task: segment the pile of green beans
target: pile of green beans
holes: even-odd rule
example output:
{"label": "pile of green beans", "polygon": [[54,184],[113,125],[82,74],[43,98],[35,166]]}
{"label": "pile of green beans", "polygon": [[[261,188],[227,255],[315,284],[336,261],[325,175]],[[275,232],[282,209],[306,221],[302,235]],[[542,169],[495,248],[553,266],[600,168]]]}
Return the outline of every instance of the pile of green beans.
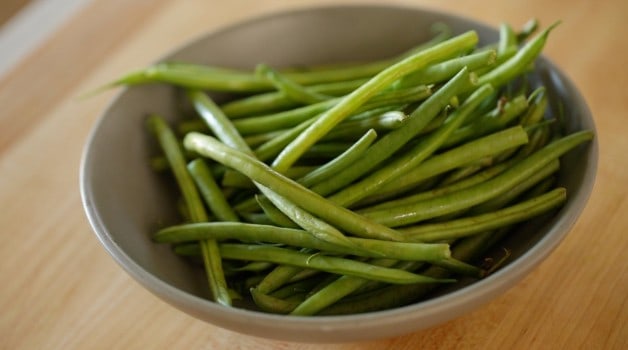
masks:
{"label": "pile of green beans", "polygon": [[[293,70],[261,64],[247,71],[183,63],[160,63],[118,79],[109,86],[161,83],[180,91],[183,107],[179,123],[170,125],[160,115],[150,115],[147,123],[161,149],[148,164],[179,188],[181,222],[163,227],[150,235],[157,244],[171,244],[174,253],[206,272],[211,300],[226,306],[252,308],[266,312],[300,315],[360,313],[404,305],[426,298],[432,290],[460,279],[481,279],[497,267],[481,264],[482,257],[505,236],[519,234],[518,226],[528,221],[547,218],[568,200],[568,192],[556,182],[562,155],[594,138],[591,130],[564,135],[549,109],[551,96],[529,75],[555,24],[535,35],[537,23],[532,20],[518,33],[505,23],[500,29],[499,42],[478,47],[479,38],[473,30],[455,36],[440,23],[440,32],[431,40],[388,60]],[[229,100],[213,101],[212,92],[232,93]]]}

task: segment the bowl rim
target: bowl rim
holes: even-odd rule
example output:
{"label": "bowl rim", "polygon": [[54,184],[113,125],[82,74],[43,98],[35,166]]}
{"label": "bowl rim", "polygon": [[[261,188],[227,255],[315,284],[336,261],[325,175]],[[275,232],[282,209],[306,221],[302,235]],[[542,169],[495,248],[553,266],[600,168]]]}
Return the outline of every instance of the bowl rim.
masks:
{"label": "bowl rim", "polygon": [[[300,330],[307,327],[315,332],[311,336],[283,337],[267,336],[277,339],[320,342],[345,341],[343,337],[336,336],[329,339],[319,339],[320,334],[335,335],[354,329],[357,325],[371,329],[415,321],[418,314],[422,320],[431,319],[424,327],[410,327],[416,329],[433,326],[475,309],[513,286],[550,255],[563,240],[571,229],[586,206],[595,182],[598,159],[598,145],[595,138],[590,145],[593,164],[583,180],[584,187],[579,190],[580,198],[571,210],[572,215],[562,217],[540,240],[521,255],[517,260],[482,279],[460,289],[430,299],[391,309],[357,314],[330,316],[286,316],[236,308],[228,308],[177,288],[156,277],[137,263],[116,243],[95,207],[90,180],[91,173],[90,162],[91,146],[106,116],[116,103],[130,89],[124,86],[111,98],[88,134],[80,160],[79,183],[82,204],[88,220],[96,236],[108,253],[124,270],[149,291],[172,305],[198,317],[204,312],[216,313],[225,323],[215,325],[232,330],[229,324],[243,319],[252,325],[264,325],[280,323],[285,332]],[[496,29],[478,20],[425,7],[394,4],[340,4],[314,6],[277,11],[243,19],[200,35],[177,46],[158,58],[155,62],[164,61],[186,48],[197,44],[208,37],[223,35],[244,25],[252,25],[281,17],[315,11],[391,8],[443,16],[451,20],[462,21],[484,29]],[[573,81],[549,59],[542,55],[540,59],[568,85],[575,88]],[[589,118],[594,132],[595,125],[589,108],[580,92],[576,89],[571,91],[579,100],[584,113]],[[381,336],[375,333],[349,339],[354,340],[377,338]],[[464,311],[449,316],[447,311],[454,308]],[[386,337],[407,332],[401,329],[396,333],[387,332]],[[173,299],[179,300],[179,305],[171,303]],[[261,334],[247,333],[256,337]],[[193,309],[199,310],[195,315]]]}

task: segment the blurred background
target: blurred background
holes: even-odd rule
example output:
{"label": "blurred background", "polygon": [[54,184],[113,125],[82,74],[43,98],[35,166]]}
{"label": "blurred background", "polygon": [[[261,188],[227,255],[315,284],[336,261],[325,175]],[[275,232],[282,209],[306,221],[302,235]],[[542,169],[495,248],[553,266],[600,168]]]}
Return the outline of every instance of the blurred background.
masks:
{"label": "blurred background", "polygon": [[87,4],[91,0],[1,0],[0,5],[0,78],[12,67],[53,33],[69,18]]}

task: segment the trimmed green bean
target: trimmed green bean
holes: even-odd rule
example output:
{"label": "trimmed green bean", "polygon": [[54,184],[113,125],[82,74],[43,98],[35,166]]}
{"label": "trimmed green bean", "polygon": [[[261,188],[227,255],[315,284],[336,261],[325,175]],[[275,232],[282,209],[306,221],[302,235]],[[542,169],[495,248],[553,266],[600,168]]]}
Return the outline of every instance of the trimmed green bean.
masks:
{"label": "trimmed green bean", "polygon": [[487,67],[493,67],[496,59],[496,53],[493,49],[484,51],[455,58],[435,64],[426,68],[410,74],[402,78],[393,84],[393,88],[400,88],[425,84],[439,83],[451,78],[462,69],[466,67],[470,71],[474,71],[480,68]]}
{"label": "trimmed green bean", "polygon": [[223,243],[219,245],[221,255],[226,259],[231,259],[251,261],[264,261],[318,270],[336,274],[354,276],[391,283],[407,284],[412,283],[446,283],[456,281],[451,279],[437,279],[429,278],[413,273],[402,270],[381,267],[359,261],[321,254],[320,253],[308,254],[288,249],[270,246]]}
{"label": "trimmed green bean", "polygon": [[520,182],[541,169],[555,159],[581,143],[590,140],[593,136],[592,131],[580,131],[552,143],[517,163],[499,175],[481,184],[464,189],[460,191],[410,205],[386,209],[381,211],[366,213],[365,216],[379,223],[393,227],[411,224],[427,219],[455,212],[479,204],[504,193]]}
{"label": "trimmed green bean", "polygon": [[420,242],[434,242],[461,238],[467,236],[500,228],[520,222],[524,221],[554,209],[563,204],[566,199],[566,190],[563,188],[557,188],[547,193],[505,208],[483,214],[462,218],[441,223],[428,224],[406,227],[399,230],[407,235],[409,241]]}
{"label": "trimmed green bean", "polygon": [[559,24],[559,21],[546,29],[526,44],[512,57],[492,70],[481,76],[480,75],[479,82],[481,84],[489,83],[497,88],[502,86],[514,78],[524,73],[528,67],[540,54],[546,42],[550,32]]}
{"label": "trimmed green bean", "polygon": [[[203,117],[214,133],[219,136],[225,144],[224,148],[235,147],[234,152],[248,155],[252,152],[244,140],[239,134],[235,127],[228,119],[215,103],[205,94],[199,91],[188,90],[188,96],[192,101],[196,109]],[[306,229],[317,238],[331,242],[335,244],[346,246],[352,246],[345,236],[334,227],[319,219],[292,203],[289,199],[280,196],[262,184],[256,183],[256,185],[273,203],[277,207],[300,226]]]}
{"label": "trimmed green bean", "polygon": [[339,98],[335,98],[305,106],[272,114],[232,120],[234,125],[242,135],[247,135],[266,132],[281,129],[287,129],[318,115],[332,107],[339,102]]}
{"label": "trimmed green bean", "polygon": [[513,164],[515,162],[511,160],[497,164],[481,172],[460,181],[426,191],[388,201],[383,202],[358,210],[359,213],[363,213],[414,203],[450,193],[481,183],[490,179],[502,172]]}
{"label": "trimmed green bean", "polygon": [[[299,106],[300,104],[288,98],[283,92],[277,91],[262,93],[228,102],[221,105],[221,108],[228,117],[233,119],[247,117],[285,110]],[[354,80],[320,84],[307,86],[306,91],[334,96],[340,96],[348,93],[363,84],[367,79],[363,78]]]}
{"label": "trimmed green bean", "polygon": [[[261,145],[255,149],[255,153],[258,159],[265,161],[277,155],[289,144],[315,122],[315,117],[304,121],[271,140]],[[406,103],[414,101],[418,101],[428,97],[432,93],[428,87],[420,86],[411,89],[397,90],[383,93],[378,96],[376,96],[363,107],[364,111],[368,111],[368,109],[382,107],[391,104]],[[362,112],[359,108],[358,113]]]}
{"label": "trimmed green bean", "polygon": [[302,209],[289,200],[282,197],[268,188],[258,184],[258,186],[264,195],[283,213],[294,222],[320,240],[351,249],[359,249],[345,235],[333,226]]}
{"label": "trimmed green bean", "polygon": [[388,183],[381,188],[377,195],[380,198],[388,198],[392,195],[405,192],[409,189],[413,188],[422,181],[431,177],[445,172],[474,162],[485,157],[499,154],[504,151],[524,144],[528,142],[528,137],[526,132],[519,125],[466,143],[450,150],[431,157],[416,167],[404,174],[400,176],[393,182]]}
{"label": "trimmed green bean", "polygon": [[372,130],[378,132],[386,132],[402,126],[407,118],[407,115],[401,111],[396,107],[391,107],[392,109],[380,114],[353,120],[354,119],[349,119],[341,123],[333,130],[322,139],[322,141],[337,140],[355,140],[357,135],[362,135],[369,130]]}
{"label": "trimmed green bean", "polygon": [[388,67],[344,98],[335,106],[323,114],[311,125],[282,151],[273,162],[273,167],[279,171],[284,171],[294,164],[308,148],[319,140],[335,126],[363,104],[375,94],[406,74],[420,69],[432,64],[454,56],[475,46],[478,39],[476,32],[471,31],[419,52]]}
{"label": "trimmed green bean", "polygon": [[[290,315],[299,315],[303,316],[316,314],[316,313],[352,293],[366,284],[371,280],[368,279],[345,275],[338,278],[333,282],[310,296],[289,311]],[[397,261],[389,259],[378,259],[370,261],[370,263],[378,266],[392,268]]]}
{"label": "trimmed green bean", "polygon": [[299,226],[274,205],[267,197],[259,195],[255,195],[255,198],[258,204],[269,219],[272,222],[276,225],[281,227],[292,228],[299,228]]}
{"label": "trimmed green bean", "polygon": [[329,162],[317,168],[311,172],[296,181],[306,187],[310,187],[315,184],[325,180],[334,175],[341,170],[346,168],[359,159],[375,140],[377,136],[376,132],[372,129],[366,133],[348,149],[343,153]]}
{"label": "trimmed green bean", "polygon": [[473,81],[466,69],[463,69],[445,85],[426,100],[409,116],[405,123],[404,127],[398,128],[385,135],[381,138],[369,148],[363,158],[355,162],[350,169],[346,169],[338,174],[332,179],[320,183],[312,188],[313,191],[325,196],[330,194],[347,185],[376,167],[380,163],[387,159],[414,137],[433,119],[437,116],[444,107],[449,104],[450,100],[458,94],[469,89],[469,86],[473,86]]}
{"label": "trimmed green bean", "polygon": [[558,159],[554,159],[541,169],[535,173],[523,180],[513,187],[507,192],[497,197],[475,206],[470,211],[472,214],[485,212],[500,208],[510,203],[522,194],[559,170],[559,165],[560,163]]}
{"label": "trimmed green bean", "polygon": [[482,116],[470,124],[456,130],[452,134],[443,144],[443,148],[447,148],[458,145],[464,142],[501,130],[509,125],[519,116],[526,111],[528,104],[525,96],[519,96],[501,105],[501,103],[491,111]]}
{"label": "trimmed green bean", "polygon": [[291,312],[300,302],[299,300],[287,300],[278,298],[259,291],[255,288],[251,288],[250,292],[254,302],[261,310],[266,312],[278,314],[287,314]]}
{"label": "trimmed green bean", "polygon": [[211,158],[244,174],[294,203],[298,203],[302,208],[352,234],[369,238],[375,238],[391,240],[403,240],[398,232],[382,225],[377,224],[349,210],[331,202],[275,171],[255,158],[224,145],[212,137],[197,133],[189,133],[183,141],[186,148],[197,151],[198,153]]}
{"label": "trimmed green bean", "polygon": [[[177,181],[180,190],[185,200],[189,214],[192,220],[196,222],[207,221],[208,218],[199,194],[195,186],[194,181],[186,168],[185,160],[181,149],[174,133],[163,119],[156,115],[151,115],[147,120],[148,126],[155,135],[169,163]],[[223,305],[231,305],[231,299],[222,267],[222,263],[217,244],[214,240],[202,240],[200,243],[207,278],[214,301]]]}
{"label": "trimmed green bean", "polygon": [[284,93],[288,98],[300,103],[307,104],[312,104],[330,99],[330,96],[307,90],[307,89],[291,80],[284,75],[264,64],[258,64],[255,70],[256,74],[265,78],[278,90]]}
{"label": "trimmed green bean", "polygon": [[517,46],[518,42],[517,41],[516,34],[512,28],[508,23],[502,23],[499,28],[499,39],[497,47],[497,54],[501,56],[506,53],[512,48]]}
{"label": "trimmed green bean", "polygon": [[237,215],[230,206],[214,179],[210,169],[202,159],[195,159],[188,164],[187,168],[198,188],[205,202],[216,217],[221,221],[240,221]]}
{"label": "trimmed green bean", "polygon": [[474,111],[481,102],[493,92],[491,85],[484,85],[476,90],[465,102],[459,109],[455,111],[446,123],[406,153],[394,159],[389,163],[374,172],[358,182],[346,187],[328,198],[342,206],[348,207],[355,203],[359,200],[373,193],[384,184],[394,179],[400,175],[415,167],[437,150],[453,131],[457,129],[464,121],[466,117]]}
{"label": "trimmed green bean", "polygon": [[290,245],[296,247],[304,247],[337,254],[354,255],[375,258],[383,256],[396,260],[427,261],[433,262],[443,259],[449,258],[449,249],[447,244],[427,244],[385,241],[352,237],[348,237],[352,244],[360,250],[354,250],[350,247],[341,246],[317,239],[304,230],[300,229],[263,225],[229,222],[210,222],[178,225],[165,228],[160,230],[153,236],[153,240],[159,243],[180,243],[206,239],[214,239],[220,241],[231,239],[237,239],[244,242],[254,243],[254,242]]}

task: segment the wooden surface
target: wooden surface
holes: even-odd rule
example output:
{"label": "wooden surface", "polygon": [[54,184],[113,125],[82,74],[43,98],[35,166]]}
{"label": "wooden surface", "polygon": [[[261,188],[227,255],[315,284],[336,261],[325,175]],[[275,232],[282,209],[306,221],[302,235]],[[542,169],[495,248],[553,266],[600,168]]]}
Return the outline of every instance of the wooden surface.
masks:
{"label": "wooden surface", "polygon": [[351,344],[319,345],[286,343],[248,337],[206,324],[172,308],[139,286],[109,257],[92,233],[80,204],[78,174],[80,156],[89,131],[114,92],[110,91],[87,100],[76,100],[76,96],[129,70],[141,67],[173,48],[205,32],[244,19],[289,8],[304,7],[339,1],[256,1],[94,0],[84,11],[70,20],[33,54],[29,56],[0,81],[0,276],[0,348],[5,349],[318,349],[514,349],[628,349],[628,201],[627,135],[628,87],[627,2],[622,0],[594,1],[511,0],[507,1],[393,1],[400,4],[436,8],[471,17],[495,26],[504,20],[517,26],[536,16],[546,25],[560,18],[564,22],[552,35],[545,52],[573,79],[587,100],[597,124],[601,152],[597,182],[588,205],[571,233],[550,258],[518,285],[484,307],[440,326],[393,339]]}

